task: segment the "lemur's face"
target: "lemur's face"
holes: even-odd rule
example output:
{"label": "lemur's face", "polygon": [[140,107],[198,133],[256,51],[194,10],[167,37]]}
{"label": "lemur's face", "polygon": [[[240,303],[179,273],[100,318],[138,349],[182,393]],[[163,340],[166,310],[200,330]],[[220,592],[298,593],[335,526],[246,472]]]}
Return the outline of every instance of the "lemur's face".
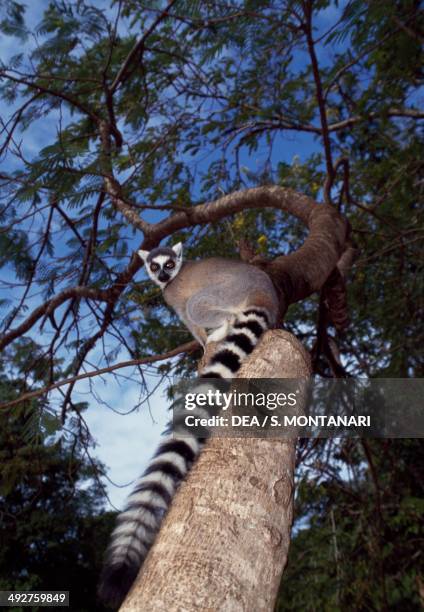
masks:
{"label": "lemur's face", "polygon": [[167,247],[159,247],[149,251],[138,250],[138,254],[144,262],[149,276],[152,280],[163,289],[178,273],[182,264],[182,243],[179,243],[171,248]]}

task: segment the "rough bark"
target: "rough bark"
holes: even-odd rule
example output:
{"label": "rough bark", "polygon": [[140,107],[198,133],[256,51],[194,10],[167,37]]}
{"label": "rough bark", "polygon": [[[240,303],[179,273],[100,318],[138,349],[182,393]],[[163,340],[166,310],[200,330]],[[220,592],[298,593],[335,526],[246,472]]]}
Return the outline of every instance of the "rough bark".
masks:
{"label": "rough bark", "polygon": [[[203,611],[236,612],[268,612],[273,609],[282,572],[286,563],[289,546],[293,509],[295,442],[272,439],[242,438],[214,438],[208,443],[186,481],[182,485],[175,498],[154,545],[133,587],[121,608],[121,612]],[[308,353],[293,335],[280,330],[274,330],[266,333],[256,349],[240,370],[239,378],[309,378],[311,370]]]}

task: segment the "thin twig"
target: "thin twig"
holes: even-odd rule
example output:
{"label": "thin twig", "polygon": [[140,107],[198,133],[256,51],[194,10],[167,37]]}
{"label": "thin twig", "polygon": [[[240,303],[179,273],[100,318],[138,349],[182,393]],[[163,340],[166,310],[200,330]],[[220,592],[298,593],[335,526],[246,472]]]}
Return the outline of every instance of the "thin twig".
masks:
{"label": "thin twig", "polygon": [[18,398],[0,405],[2,409],[10,407],[44,394],[68,384],[73,384],[78,381],[88,378],[92,378],[118,369],[152,363],[169,359],[181,353],[190,353],[201,347],[197,341],[190,341],[167,352],[159,355],[148,356],[143,358],[130,360],[75,376],[58,382],[53,384],[24,394]]}

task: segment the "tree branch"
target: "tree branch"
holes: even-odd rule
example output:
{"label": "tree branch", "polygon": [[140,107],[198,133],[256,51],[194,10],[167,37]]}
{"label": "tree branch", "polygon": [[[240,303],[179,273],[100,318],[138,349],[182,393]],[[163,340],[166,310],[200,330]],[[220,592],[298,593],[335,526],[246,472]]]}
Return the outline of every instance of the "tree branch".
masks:
{"label": "tree branch", "polygon": [[339,131],[348,128],[357,123],[378,118],[384,115],[392,117],[405,117],[415,119],[424,119],[424,112],[416,109],[404,109],[390,108],[381,112],[371,112],[366,115],[357,115],[329,125],[328,128],[329,132]]}
{"label": "tree branch", "polygon": [[281,257],[260,266],[268,272],[282,293],[284,313],[289,304],[298,301],[319,290],[337,264],[346,247],[346,241],[349,231],[349,224],[332,206],[320,205],[310,198],[293,190],[275,186],[266,186],[235,192],[213,202],[195,206],[184,212],[179,212],[154,225],[146,238],[146,244],[155,246],[164,238],[179,230],[195,225],[201,225],[219,220],[223,217],[246,209],[271,207],[285,211],[295,216],[308,226],[310,233],[303,246],[297,251],[287,256]]}
{"label": "tree branch", "polygon": [[123,368],[164,361],[182,353],[190,353],[198,349],[201,346],[195,341],[191,341],[159,355],[149,356],[142,358],[125,361],[120,363],[81,374],[24,394],[18,398],[2,404],[1,403],[0,408],[4,409],[16,405],[34,398],[66,385],[70,384],[74,384],[78,381],[89,378],[91,378]]}
{"label": "tree branch", "polygon": [[106,122],[102,120],[99,124],[99,132],[103,156],[103,169],[105,191],[111,199],[115,207],[133,226],[138,228],[145,234],[149,232],[150,228],[150,224],[144,221],[137,212],[134,206],[127,202],[123,199],[121,185],[114,175],[110,156],[111,154],[110,125]]}
{"label": "tree branch", "polygon": [[86,287],[76,286],[78,287],[67,288],[57,295],[41,305],[32,312],[30,316],[26,319],[18,326],[0,338],[0,349],[3,349],[14,340],[24,334],[40,320],[44,315],[48,316],[63,303],[70,299],[83,297],[89,299],[101,301],[109,301],[110,296],[107,290],[102,290]]}
{"label": "tree branch", "polygon": [[[259,612],[268,612],[273,609],[283,570],[287,561],[293,512],[295,448],[294,440],[263,438],[215,438],[209,440],[187,478],[178,491],[145,562],[132,588],[120,609],[121,612],[136,612],[142,610],[183,610],[187,612],[202,610],[245,610]],[[264,334],[254,351],[246,360],[237,376],[245,379],[266,378],[286,378],[307,379],[311,373],[309,356],[298,340],[286,331],[273,330]]]}
{"label": "tree branch", "polygon": [[[316,55],[312,32],[312,2],[308,1],[304,5],[305,22],[303,28],[305,32],[315,84],[316,92],[316,97],[320,116],[322,136],[323,140],[326,163],[327,177],[327,181],[332,185],[334,179],[335,171],[333,167],[331,145],[326,110],[325,101],[319,67],[318,61]],[[330,190],[324,190],[324,200],[326,204],[332,205]]]}
{"label": "tree branch", "polygon": [[120,84],[124,82],[130,76],[129,68],[132,63],[136,60],[138,56],[142,55],[144,45],[149,36],[152,34],[161,21],[162,21],[169,15],[169,11],[176,2],[178,0],[170,0],[170,1],[163,11],[158,15],[151,25],[139,40],[135,44],[128,55],[111,85],[109,89],[112,95],[116,90]]}

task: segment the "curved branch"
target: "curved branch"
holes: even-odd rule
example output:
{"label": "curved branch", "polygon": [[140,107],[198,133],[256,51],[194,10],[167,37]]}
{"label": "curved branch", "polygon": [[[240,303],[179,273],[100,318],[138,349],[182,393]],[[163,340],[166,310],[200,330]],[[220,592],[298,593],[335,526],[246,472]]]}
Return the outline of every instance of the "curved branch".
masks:
{"label": "curved branch", "polygon": [[[148,250],[157,246],[161,241],[179,230],[218,221],[225,217],[247,209],[277,208],[298,218],[312,231],[300,250],[288,256],[262,265],[273,279],[283,298],[282,313],[288,305],[301,299],[320,289],[337,264],[344,251],[349,230],[349,223],[331,206],[317,204],[315,200],[292,189],[276,186],[264,186],[235,192],[211,202],[197,205],[178,212],[155,224],[150,224],[145,230],[144,239],[140,248]],[[137,254],[133,253],[129,265],[117,277],[113,285],[106,291],[111,302],[115,303],[143,264]]]}
{"label": "curved branch", "polygon": [[310,233],[303,246],[297,251],[287,256],[279,257],[273,261],[259,264],[271,276],[280,292],[282,300],[282,315],[286,310],[289,304],[300,300],[320,289],[336,266],[345,249],[350,229],[347,220],[331,206],[318,204],[312,199],[291,189],[275,186],[254,188],[229,194],[211,203],[196,206],[184,212],[179,212],[152,226],[150,236],[146,237],[145,244],[149,249],[161,240],[179,230],[192,226],[215,222],[224,217],[246,209],[271,207],[285,211],[301,220],[309,228]]}
{"label": "curved branch", "polygon": [[109,301],[108,290],[101,290],[85,287],[78,286],[66,289],[37,308],[18,326],[0,338],[0,349],[4,349],[9,344],[18,337],[22,335],[30,329],[44,316],[50,315],[55,309],[68,300],[74,298],[84,298],[102,301]]}
{"label": "curved branch", "polygon": [[260,209],[268,207],[283,210],[307,224],[310,214],[318,205],[313,199],[292,189],[271,185],[233,192],[214,201],[201,204],[188,208],[184,211],[178,212],[151,226],[150,232],[146,238],[149,245],[152,240],[156,243],[177,231],[195,225],[201,225],[218,221],[224,217],[248,209],[256,208]]}

